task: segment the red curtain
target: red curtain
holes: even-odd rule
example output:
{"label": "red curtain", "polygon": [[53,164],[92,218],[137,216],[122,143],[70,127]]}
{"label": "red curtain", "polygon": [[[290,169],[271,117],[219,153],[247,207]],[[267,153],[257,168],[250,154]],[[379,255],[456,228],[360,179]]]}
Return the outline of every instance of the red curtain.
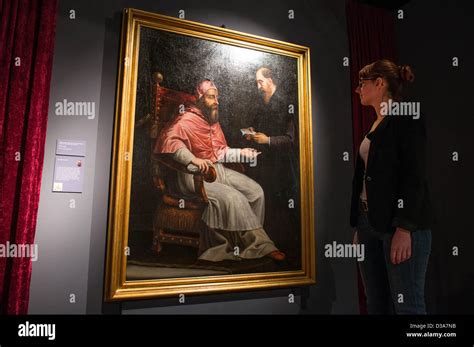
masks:
{"label": "red curtain", "polygon": [[[48,107],[57,7],[57,0],[0,0],[0,225],[0,244],[7,245],[32,245],[34,240],[44,154],[44,148],[48,111]],[[28,309],[29,289],[31,273],[31,257],[0,257],[0,302],[1,312],[5,314],[26,314]]]}
{"label": "red curtain", "polygon": [[[358,150],[365,134],[368,131],[376,116],[375,111],[371,108],[361,106],[359,96],[354,92],[358,84],[358,73],[360,69],[374,61],[385,58],[396,61],[394,18],[395,14],[387,10],[362,4],[355,0],[346,0],[346,12],[350,54],[351,95],[352,103],[353,137],[353,152],[354,164],[357,157]],[[359,304],[361,313],[367,314],[365,296],[360,274],[358,277],[359,297]]]}

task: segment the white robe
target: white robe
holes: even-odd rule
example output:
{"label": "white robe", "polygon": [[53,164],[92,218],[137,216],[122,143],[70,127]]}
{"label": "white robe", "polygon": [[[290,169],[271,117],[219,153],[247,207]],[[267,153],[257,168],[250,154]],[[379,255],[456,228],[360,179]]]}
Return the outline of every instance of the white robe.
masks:
{"label": "white robe", "polygon": [[[204,211],[202,217],[209,230],[203,237],[205,251],[200,255],[199,259],[213,261],[248,259],[260,258],[277,249],[274,244],[263,229],[265,207],[264,192],[259,184],[247,176],[226,167],[221,163],[214,163],[217,174],[217,180],[211,183],[203,182],[209,201],[208,205]],[[195,193],[193,175],[179,172],[178,177],[178,186],[181,193],[187,196]],[[186,165],[194,158],[191,152],[184,147],[174,153],[174,159]]]}

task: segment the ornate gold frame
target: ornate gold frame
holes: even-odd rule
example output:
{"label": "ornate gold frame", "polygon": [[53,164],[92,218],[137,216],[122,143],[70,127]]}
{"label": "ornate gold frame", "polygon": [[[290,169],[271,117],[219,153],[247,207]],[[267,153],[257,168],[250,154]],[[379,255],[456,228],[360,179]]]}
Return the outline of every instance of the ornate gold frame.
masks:
{"label": "ornate gold frame", "polygon": [[[315,251],[314,230],[313,167],[310,68],[310,50],[306,47],[194,22],[132,9],[125,9],[123,19],[114,135],[108,229],[105,300],[109,301],[138,299],[185,294],[199,294],[269,288],[293,287],[315,284]],[[140,30],[142,26],[262,51],[293,57],[297,59],[298,71],[299,123],[301,202],[302,253],[302,270],[294,271],[233,275],[130,281],[126,281],[126,259],[125,250],[127,246],[131,185],[135,113],[135,99],[137,79]]]}

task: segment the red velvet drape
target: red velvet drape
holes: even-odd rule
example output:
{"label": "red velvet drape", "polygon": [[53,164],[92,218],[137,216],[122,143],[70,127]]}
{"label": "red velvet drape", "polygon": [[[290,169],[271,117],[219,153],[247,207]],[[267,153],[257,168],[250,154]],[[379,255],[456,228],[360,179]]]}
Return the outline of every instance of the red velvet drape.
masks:
{"label": "red velvet drape", "polygon": [[[355,0],[346,0],[346,12],[350,54],[351,93],[352,105],[353,135],[353,152],[354,164],[357,157],[358,150],[365,134],[368,131],[376,116],[375,111],[371,108],[361,106],[359,96],[354,92],[358,85],[358,73],[360,69],[376,60],[385,58],[396,61],[396,50],[394,22],[394,18],[395,14],[387,10],[377,8],[362,4]],[[359,296],[359,304],[361,313],[367,314],[365,296],[360,274],[358,275]]]}
{"label": "red velvet drape", "polygon": [[[57,0],[0,0],[0,244],[33,244],[34,240],[44,154],[44,148],[48,111],[48,107],[57,7]],[[1,312],[5,314],[26,314],[28,309],[29,289],[31,273],[31,257],[0,257],[0,298]]]}

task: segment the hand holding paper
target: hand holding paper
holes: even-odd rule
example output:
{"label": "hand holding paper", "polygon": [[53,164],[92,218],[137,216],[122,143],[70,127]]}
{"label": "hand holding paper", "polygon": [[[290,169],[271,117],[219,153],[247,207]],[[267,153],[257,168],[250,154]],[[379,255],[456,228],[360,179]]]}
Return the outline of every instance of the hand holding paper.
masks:
{"label": "hand holding paper", "polygon": [[253,127],[248,127],[250,128],[246,128],[240,129],[242,134],[242,136],[244,136],[246,140],[251,140],[252,138],[256,133]]}

